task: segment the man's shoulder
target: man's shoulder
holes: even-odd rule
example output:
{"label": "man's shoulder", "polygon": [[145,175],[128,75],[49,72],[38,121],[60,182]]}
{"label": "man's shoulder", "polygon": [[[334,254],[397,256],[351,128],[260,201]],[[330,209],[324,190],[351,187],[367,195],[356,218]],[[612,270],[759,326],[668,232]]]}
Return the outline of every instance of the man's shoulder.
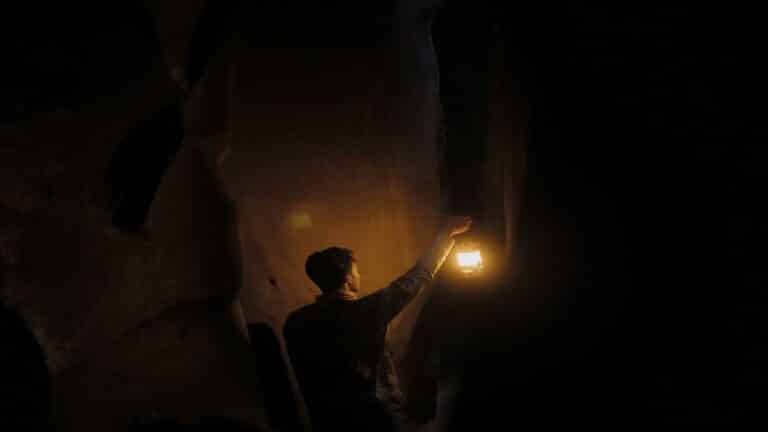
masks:
{"label": "man's shoulder", "polygon": [[318,311],[318,307],[317,303],[311,303],[306,305],[305,305],[298,308],[289,313],[284,326],[284,332],[287,333],[306,328],[308,323],[317,319]]}
{"label": "man's shoulder", "polygon": [[315,307],[315,303],[311,303],[299,307],[293,310],[289,313],[287,318],[286,325],[295,321],[300,320],[306,316],[312,313],[312,311]]}

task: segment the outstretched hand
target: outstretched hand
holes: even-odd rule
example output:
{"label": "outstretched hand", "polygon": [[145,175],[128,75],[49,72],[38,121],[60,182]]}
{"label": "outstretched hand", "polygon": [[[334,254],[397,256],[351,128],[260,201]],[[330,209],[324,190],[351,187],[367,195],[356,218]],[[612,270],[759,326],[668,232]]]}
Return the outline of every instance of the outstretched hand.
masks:
{"label": "outstretched hand", "polygon": [[452,237],[468,232],[472,224],[472,220],[471,217],[465,216],[451,216],[446,218],[441,229],[441,233],[450,237]]}

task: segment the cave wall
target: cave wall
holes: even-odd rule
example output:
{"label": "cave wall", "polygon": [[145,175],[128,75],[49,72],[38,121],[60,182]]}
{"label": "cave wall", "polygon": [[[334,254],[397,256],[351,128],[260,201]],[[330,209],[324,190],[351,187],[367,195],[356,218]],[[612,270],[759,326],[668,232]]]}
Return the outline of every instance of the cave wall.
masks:
{"label": "cave wall", "polygon": [[[117,148],[159,110],[178,100],[180,92],[169,71],[174,58],[162,43],[185,32],[163,27],[162,15],[133,2],[102,7],[76,4],[49,10],[53,17],[29,8],[14,14],[13,35],[7,35],[16,44],[6,85],[15,91],[2,125],[3,291],[4,302],[22,316],[42,347],[51,381],[51,413],[55,425],[61,430],[124,429],[139,417],[160,416],[192,421],[207,416],[229,416],[260,428],[266,423],[262,394],[237,297],[240,267],[236,242],[235,208],[219,183],[216,162],[224,133],[216,118],[200,113],[194,102],[207,96],[203,90],[189,97],[188,116],[198,121],[163,177],[142,230],[124,232],[113,225],[110,171]],[[128,182],[140,183],[144,168],[141,154],[127,170]],[[146,160],[157,160],[152,143],[162,152],[164,135],[148,135]],[[197,11],[176,6],[174,21],[194,21]]]}
{"label": "cave wall", "polygon": [[[36,10],[29,9],[16,16],[15,57],[8,82],[14,99],[3,107],[2,141],[3,299],[23,316],[41,346],[51,376],[53,421],[63,430],[124,429],[137,417],[173,417],[192,422],[204,416],[229,416],[261,429],[267,422],[255,358],[244,331],[246,322],[267,322],[278,335],[286,313],[312,300],[317,292],[303,273],[304,258],[314,250],[341,244],[357,251],[365,293],[381,287],[410,267],[434,237],[440,211],[437,66],[429,35],[430,2],[411,2],[389,8],[374,16],[350,5],[296,23],[289,7],[244,8],[233,26],[234,37],[213,57],[200,82],[183,101],[185,139],[169,160],[142,226],[128,230],[116,228],[113,161],[126,142],[142,146],[119,171],[127,185],[143,182],[142,154],[161,144],[163,134],[134,135],[158,111],[178,103],[183,90],[184,49],[203,6],[168,3],[141,5],[130,3],[94,9],[84,6],[56,9],[58,21],[45,18],[33,32],[23,26],[36,20]],[[390,335],[402,356],[418,304],[394,327]]]}

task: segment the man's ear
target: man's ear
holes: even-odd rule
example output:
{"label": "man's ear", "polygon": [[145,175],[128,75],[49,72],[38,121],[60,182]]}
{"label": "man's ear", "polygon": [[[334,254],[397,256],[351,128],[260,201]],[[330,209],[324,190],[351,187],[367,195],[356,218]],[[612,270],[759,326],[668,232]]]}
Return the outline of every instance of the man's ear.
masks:
{"label": "man's ear", "polygon": [[347,273],[344,280],[342,287],[344,290],[348,290],[351,288],[352,284],[352,277],[351,273]]}

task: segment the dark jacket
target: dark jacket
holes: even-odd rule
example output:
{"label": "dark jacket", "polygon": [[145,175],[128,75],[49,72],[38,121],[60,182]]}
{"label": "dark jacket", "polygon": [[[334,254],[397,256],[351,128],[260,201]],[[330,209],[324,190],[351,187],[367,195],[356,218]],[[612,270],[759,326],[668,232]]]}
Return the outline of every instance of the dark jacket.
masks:
{"label": "dark jacket", "polygon": [[389,322],[413,299],[423,286],[432,280],[431,272],[418,264],[387,287],[360,299],[346,299],[329,295],[321,295],[316,302],[299,309],[289,316],[284,331],[288,352],[303,395],[316,430],[345,430],[351,428],[362,430],[396,430],[401,420],[402,395],[398,383],[396,370],[385,341]]}

